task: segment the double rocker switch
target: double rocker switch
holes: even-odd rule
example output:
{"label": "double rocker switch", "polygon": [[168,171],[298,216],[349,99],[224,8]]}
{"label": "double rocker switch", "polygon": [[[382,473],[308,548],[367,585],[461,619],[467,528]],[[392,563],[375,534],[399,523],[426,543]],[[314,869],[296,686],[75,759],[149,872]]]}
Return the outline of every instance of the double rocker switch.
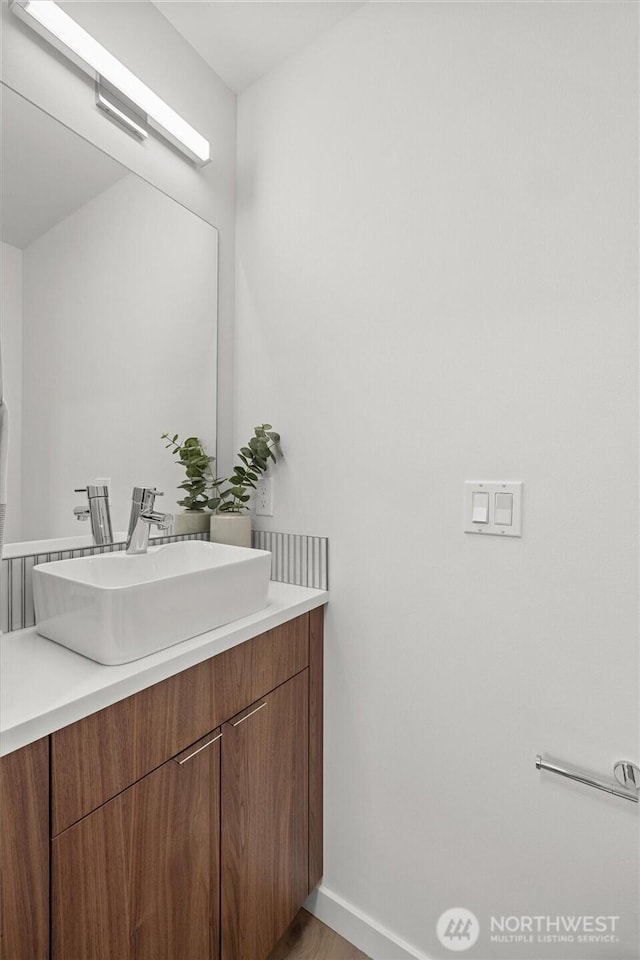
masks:
{"label": "double rocker switch", "polygon": [[[493,494],[493,524],[511,526],[513,521],[513,493],[497,492]],[[490,492],[474,491],[472,497],[472,523],[489,524],[490,500]]]}
{"label": "double rocker switch", "polygon": [[465,533],[495,535],[503,537],[522,537],[522,515],[523,481],[495,481],[479,480],[477,481],[465,481]]}

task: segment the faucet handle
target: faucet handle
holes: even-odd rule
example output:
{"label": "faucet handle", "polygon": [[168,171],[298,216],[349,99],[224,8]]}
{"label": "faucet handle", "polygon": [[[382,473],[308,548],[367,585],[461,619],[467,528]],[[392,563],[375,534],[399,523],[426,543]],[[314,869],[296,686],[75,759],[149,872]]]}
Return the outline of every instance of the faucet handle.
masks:
{"label": "faucet handle", "polygon": [[132,496],[132,508],[129,532],[130,536],[133,532],[137,518],[141,512],[153,511],[156,496],[163,496],[164,492],[158,492],[156,487],[138,486],[134,486]]}
{"label": "faucet handle", "polygon": [[164,492],[158,491],[156,487],[134,486],[132,496],[133,501],[142,501],[149,496],[164,496]]}
{"label": "faucet handle", "polygon": [[109,486],[102,484],[97,485],[95,484],[90,484],[82,488],[75,488],[74,492],[85,493],[89,499],[98,498],[108,498],[109,494]]}

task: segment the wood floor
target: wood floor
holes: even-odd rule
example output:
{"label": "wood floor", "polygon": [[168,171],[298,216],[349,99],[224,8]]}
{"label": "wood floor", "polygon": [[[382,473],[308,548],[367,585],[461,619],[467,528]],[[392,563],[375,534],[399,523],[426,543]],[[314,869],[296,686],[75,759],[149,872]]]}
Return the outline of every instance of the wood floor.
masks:
{"label": "wood floor", "polygon": [[270,956],[268,960],[368,960],[367,956],[302,908],[291,925],[281,939]]}

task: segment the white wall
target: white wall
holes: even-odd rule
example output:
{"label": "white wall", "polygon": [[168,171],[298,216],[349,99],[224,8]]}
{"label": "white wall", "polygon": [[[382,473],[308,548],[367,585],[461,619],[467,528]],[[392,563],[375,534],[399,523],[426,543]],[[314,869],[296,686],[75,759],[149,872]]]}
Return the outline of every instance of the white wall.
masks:
{"label": "white wall", "polygon": [[111,122],[96,107],[92,80],[74,67],[9,11],[7,0],[2,0],[2,81],[217,227],[220,233],[219,372],[220,429],[218,439],[219,458],[228,464],[232,445],[233,320],[234,306],[234,191],[236,131],[236,97],[148,0],[124,0],[118,3],[102,0],[79,0],[63,5],[67,12],[211,141],[213,162],[198,169],[154,134],[142,145]]}
{"label": "white wall", "polygon": [[[619,914],[617,944],[478,944],[466,955],[481,957],[637,958],[637,812],[631,805],[534,770],[537,751],[610,775],[615,759],[639,757],[637,628],[638,624],[638,7],[627,3],[369,3],[239,97],[237,233],[237,443],[264,418],[282,433],[286,460],[276,471],[274,529],[329,535],[331,563],[326,653],[326,889],[422,956],[450,955],[434,937],[435,920],[448,907],[463,905],[477,913],[485,934],[491,914]],[[525,484],[524,537],[507,541],[462,534],[464,479],[522,479]],[[399,947],[376,956],[404,957]]]}
{"label": "white wall", "polygon": [[10,453],[8,463],[8,502],[11,506],[7,513],[5,532],[5,543],[23,539],[21,531],[21,445],[22,423],[22,316],[23,308],[22,285],[23,259],[22,250],[0,241],[0,258],[1,274],[0,291],[1,295],[0,334],[3,368],[4,392],[10,414]]}
{"label": "white wall", "polygon": [[157,485],[166,495],[157,508],[175,514],[184,473],[161,439],[162,433],[199,436],[211,452],[215,438],[216,325],[212,306],[217,300],[216,252],[217,230],[130,173],[30,244],[24,251],[23,425],[23,539],[75,536],[88,532],[73,518],[73,507],[84,499],[73,490],[102,477],[112,477],[110,496],[114,532],[127,529],[133,485]]}

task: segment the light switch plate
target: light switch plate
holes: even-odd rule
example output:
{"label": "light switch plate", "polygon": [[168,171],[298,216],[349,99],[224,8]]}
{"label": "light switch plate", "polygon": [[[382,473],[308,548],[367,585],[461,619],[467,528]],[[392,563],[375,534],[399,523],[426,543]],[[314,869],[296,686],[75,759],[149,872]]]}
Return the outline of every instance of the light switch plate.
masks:
{"label": "light switch plate", "polygon": [[[523,481],[465,481],[465,519],[464,532],[469,533],[513,537],[522,537],[522,517]],[[512,494],[513,504],[512,522],[510,525],[496,521],[496,503],[496,494]],[[489,515],[488,522],[473,522],[473,512],[474,494],[485,493],[489,495]]]}

